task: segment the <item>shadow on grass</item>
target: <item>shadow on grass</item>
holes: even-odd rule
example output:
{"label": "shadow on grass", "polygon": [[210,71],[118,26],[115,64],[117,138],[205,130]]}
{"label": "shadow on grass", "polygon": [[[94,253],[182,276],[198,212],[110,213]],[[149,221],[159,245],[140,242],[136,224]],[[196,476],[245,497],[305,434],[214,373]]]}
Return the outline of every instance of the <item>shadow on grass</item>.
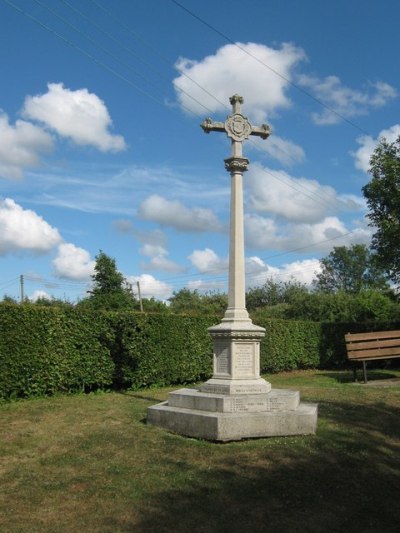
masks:
{"label": "shadow on grass", "polygon": [[153,396],[142,393],[137,393],[130,391],[123,391],[120,393],[124,395],[124,396],[136,399],[143,400],[147,402],[154,403],[160,403],[162,400]]}
{"label": "shadow on grass", "polygon": [[164,457],[166,470],[181,472],[181,481],[172,481],[170,489],[151,495],[131,529],[128,524],[112,523],[116,530],[143,532],[246,532],[336,532],[389,533],[398,531],[400,515],[398,497],[400,486],[399,466],[400,409],[378,403],[371,405],[350,405],[346,402],[320,402],[320,421],[317,436],[259,440],[221,445],[210,444],[210,459],[207,465],[179,460],[179,444]]}
{"label": "shadow on grass", "polygon": [[[381,371],[374,369],[370,369],[369,370],[367,366],[367,371],[368,381],[370,382],[382,380],[389,380],[397,378],[400,379],[399,375],[395,373],[391,373],[390,371]],[[354,380],[354,375],[353,368],[349,368],[348,372],[341,371],[336,373],[332,371],[326,374],[321,375],[334,379],[340,383],[356,383]],[[363,373],[362,366],[360,363],[356,368],[357,382],[363,382]]]}

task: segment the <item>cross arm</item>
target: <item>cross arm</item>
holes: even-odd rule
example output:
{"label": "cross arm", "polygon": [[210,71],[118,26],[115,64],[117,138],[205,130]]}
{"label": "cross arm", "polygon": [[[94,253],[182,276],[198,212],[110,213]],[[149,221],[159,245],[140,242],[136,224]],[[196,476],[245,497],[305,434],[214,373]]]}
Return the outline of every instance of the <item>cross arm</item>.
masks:
{"label": "cross arm", "polygon": [[259,136],[263,139],[267,139],[271,133],[271,129],[267,124],[263,124],[259,127],[252,127],[251,135]]}
{"label": "cross arm", "polygon": [[210,118],[206,118],[201,125],[201,128],[205,131],[203,132],[208,133],[211,131],[221,131],[225,132],[225,123],[223,122],[215,122]]}

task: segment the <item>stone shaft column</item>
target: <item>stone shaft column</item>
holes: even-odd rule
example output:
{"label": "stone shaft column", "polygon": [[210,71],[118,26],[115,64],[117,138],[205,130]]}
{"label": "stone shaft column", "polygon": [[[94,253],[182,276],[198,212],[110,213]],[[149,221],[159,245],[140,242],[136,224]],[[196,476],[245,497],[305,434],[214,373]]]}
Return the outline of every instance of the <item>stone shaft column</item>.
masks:
{"label": "stone shaft column", "polygon": [[230,239],[229,250],[229,277],[228,306],[223,321],[250,321],[246,308],[245,299],[245,264],[244,241],[244,223],[243,200],[243,171],[247,169],[248,160],[244,158],[232,157],[225,161],[226,167],[231,173]]}

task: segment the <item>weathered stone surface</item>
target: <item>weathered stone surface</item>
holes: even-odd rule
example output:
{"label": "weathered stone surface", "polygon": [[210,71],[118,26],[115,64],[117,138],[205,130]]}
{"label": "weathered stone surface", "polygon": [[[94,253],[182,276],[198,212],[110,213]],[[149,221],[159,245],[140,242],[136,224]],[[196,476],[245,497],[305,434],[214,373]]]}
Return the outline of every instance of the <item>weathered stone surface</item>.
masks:
{"label": "weathered stone surface", "polygon": [[244,395],[251,394],[267,394],[271,389],[271,384],[262,378],[252,379],[224,379],[212,378],[200,386],[200,391],[212,394],[240,394]]}
{"label": "weathered stone surface", "polygon": [[176,407],[188,409],[215,412],[264,412],[290,410],[296,410],[300,402],[300,395],[298,391],[275,389],[265,394],[230,395],[205,393],[198,389],[191,389],[185,388],[170,393],[168,399],[168,405],[172,407]]}
{"label": "weathered stone surface", "polygon": [[175,433],[186,436],[216,441],[228,441],[245,439],[249,438],[315,434],[317,421],[317,405],[300,403],[296,410],[273,410],[261,412],[238,411],[234,412],[214,412],[170,406],[167,401],[148,409],[148,423],[158,426]]}

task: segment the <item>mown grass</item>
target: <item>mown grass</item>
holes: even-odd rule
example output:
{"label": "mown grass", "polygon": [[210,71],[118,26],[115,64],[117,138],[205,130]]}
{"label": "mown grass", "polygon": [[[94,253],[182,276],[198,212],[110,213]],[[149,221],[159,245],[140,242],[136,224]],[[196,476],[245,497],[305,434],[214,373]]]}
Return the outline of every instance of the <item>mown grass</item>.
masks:
{"label": "mown grass", "polygon": [[[400,484],[400,386],[376,387],[352,383],[350,372],[305,371],[267,376],[275,387],[300,389],[304,400],[320,403],[318,429],[316,436],[262,439],[220,444],[180,437],[145,424],[146,408],[164,398],[170,389],[152,389],[122,394],[110,393],[56,397],[17,402],[0,406],[0,532],[65,532],[85,530],[89,532],[248,532],[398,532],[400,513],[398,499]],[[369,373],[371,382],[376,378],[400,377],[400,372],[380,372]]]}

